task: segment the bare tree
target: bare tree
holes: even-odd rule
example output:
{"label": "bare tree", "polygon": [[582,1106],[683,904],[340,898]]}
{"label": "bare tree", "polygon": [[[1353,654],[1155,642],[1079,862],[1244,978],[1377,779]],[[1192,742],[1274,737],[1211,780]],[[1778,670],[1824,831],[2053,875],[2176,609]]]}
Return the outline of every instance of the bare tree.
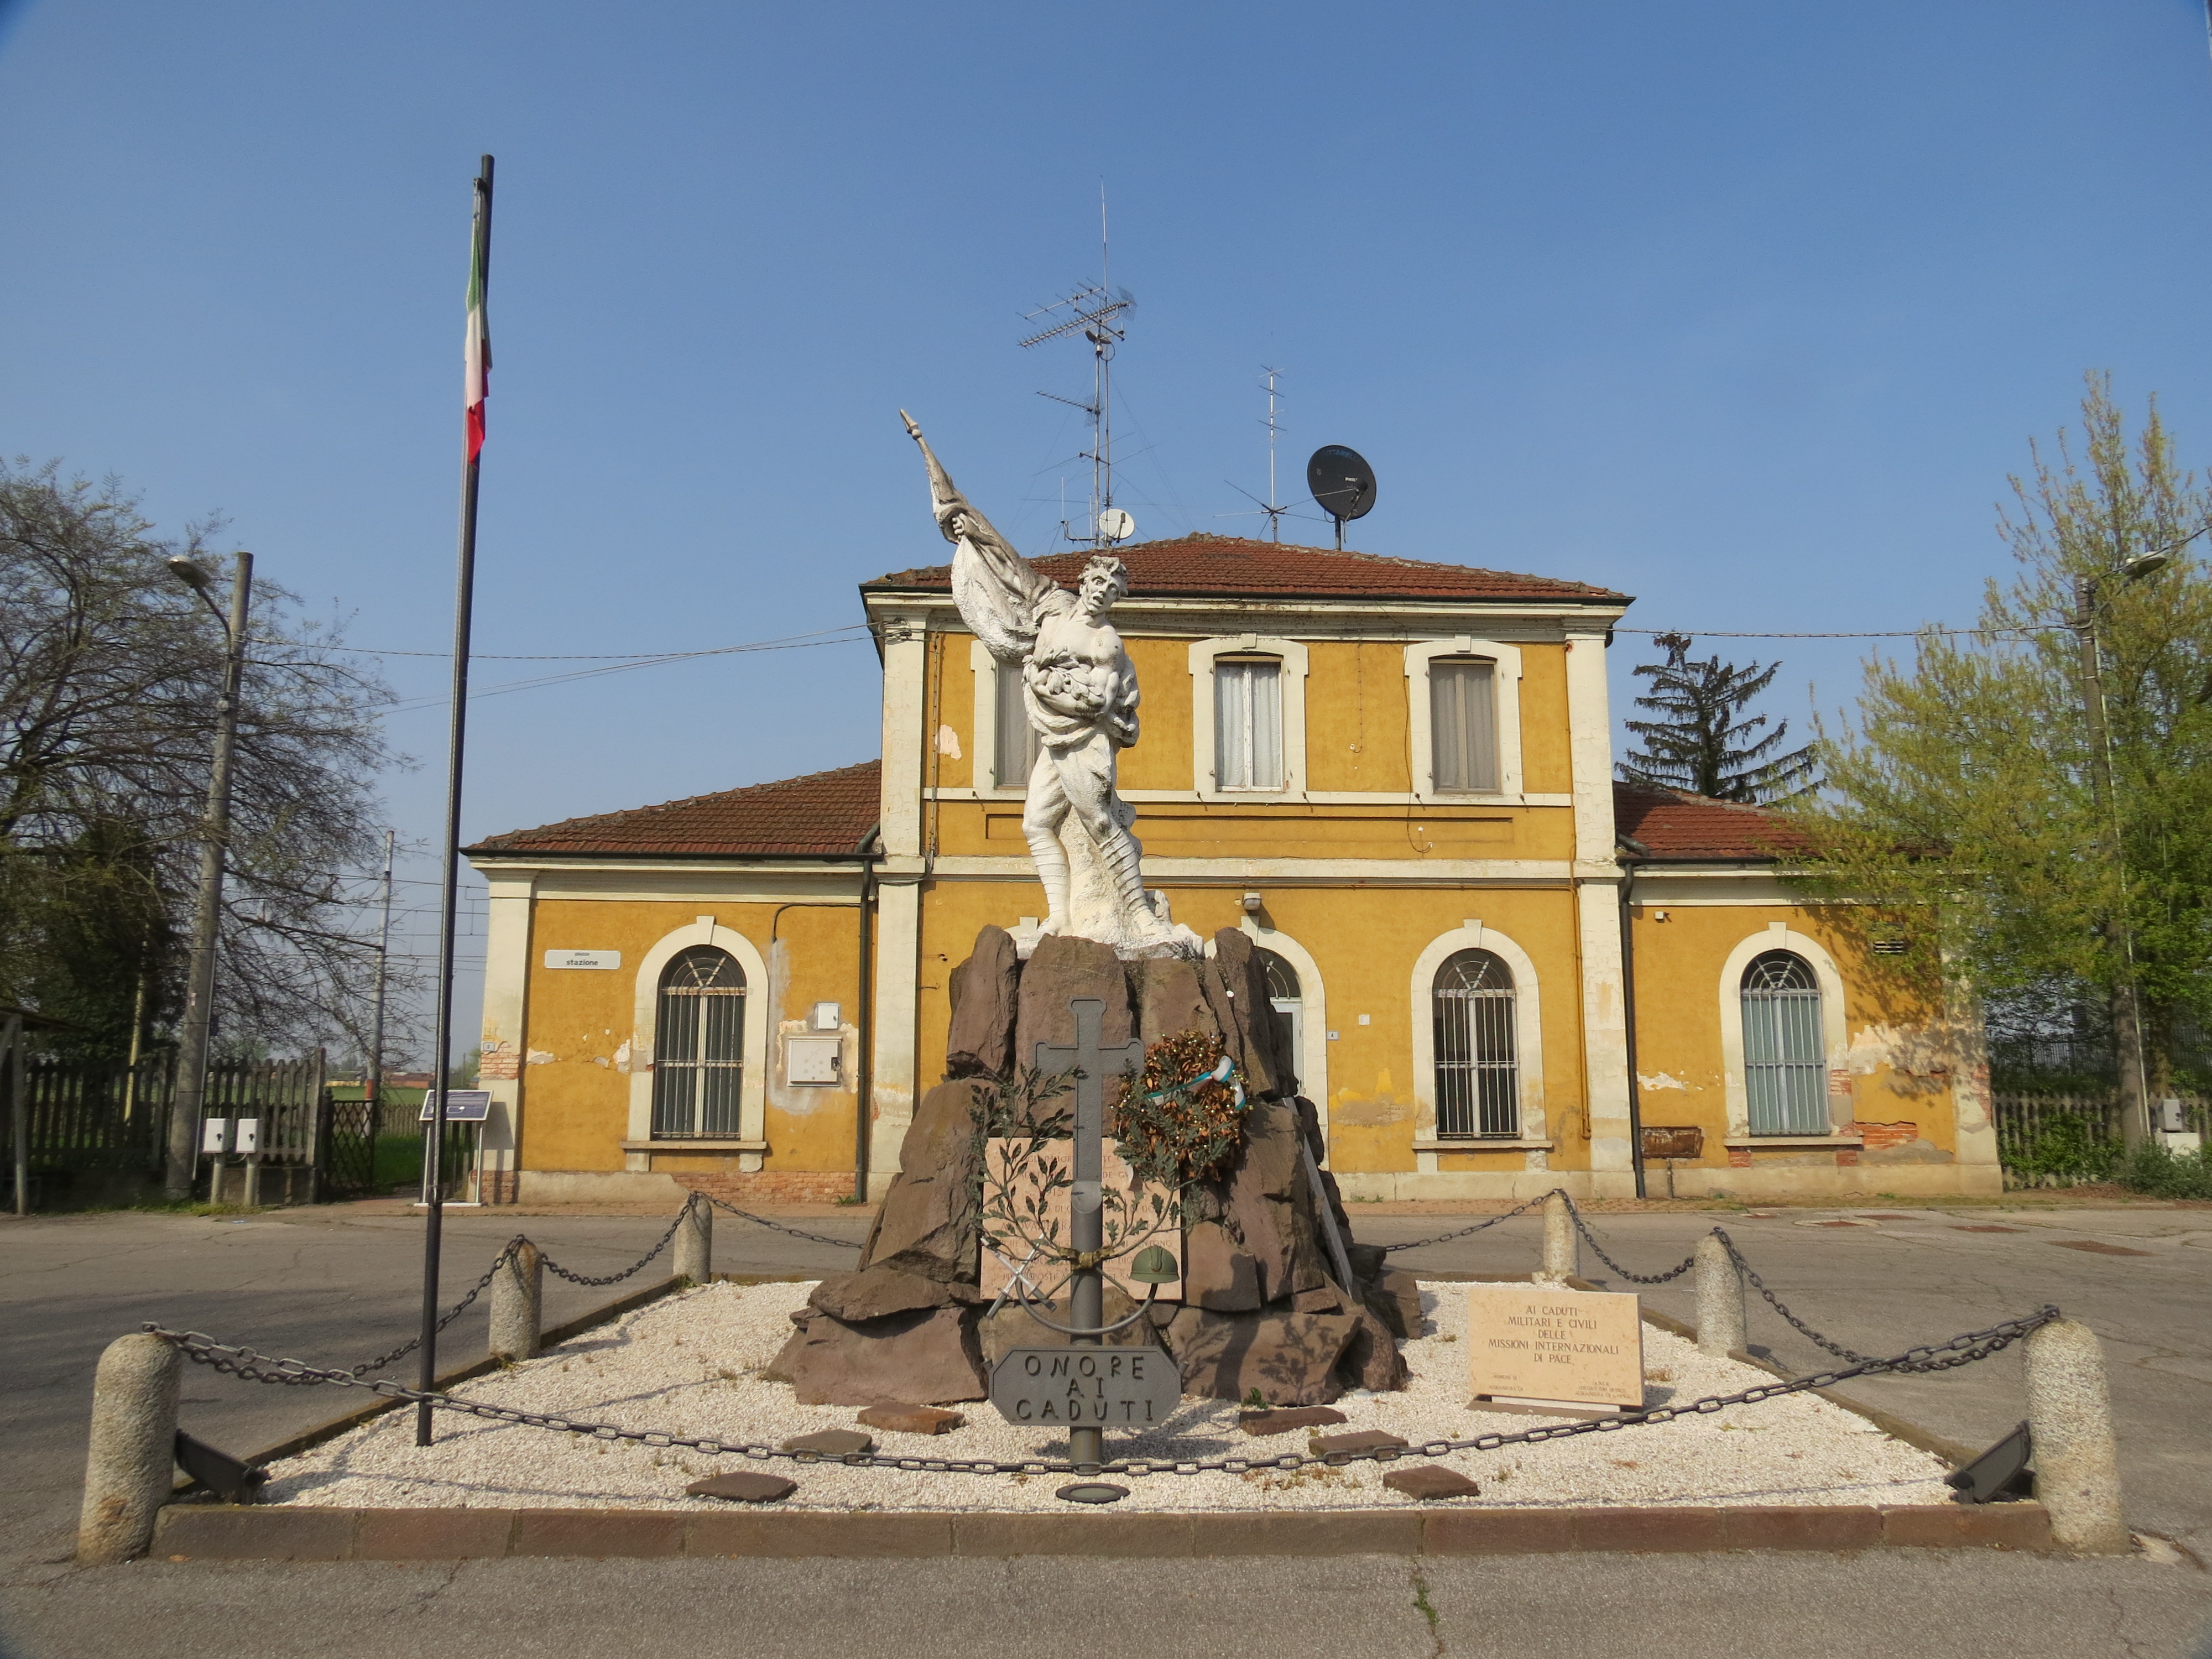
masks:
{"label": "bare tree", "polygon": [[[212,523],[163,540],[113,479],[96,484],[21,460],[0,466],[0,995],[76,1019],[92,1042],[125,1040],[116,1017],[160,1024],[181,1002],[184,920],[193,890],[224,646],[222,626],[165,566],[170,556],[204,555]],[[350,888],[372,860],[381,814],[374,780],[397,760],[381,738],[378,713],[392,695],[375,672],[342,653],[337,625],[304,621],[294,594],[257,582],[240,723],[216,1017],[220,1043],[229,1050],[305,1043],[362,1030],[373,940],[354,931]]]}

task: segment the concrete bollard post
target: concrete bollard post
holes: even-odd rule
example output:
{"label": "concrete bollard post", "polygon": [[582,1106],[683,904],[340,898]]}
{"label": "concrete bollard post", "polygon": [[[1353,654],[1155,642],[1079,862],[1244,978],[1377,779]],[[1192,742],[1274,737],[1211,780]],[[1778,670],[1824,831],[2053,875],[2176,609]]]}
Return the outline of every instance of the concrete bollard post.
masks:
{"label": "concrete bollard post", "polygon": [[519,1244],[492,1279],[489,1351],[493,1356],[520,1360],[536,1357],[539,1353],[542,1326],[544,1258],[537,1245],[526,1242]]}
{"label": "concrete bollard post", "polygon": [[2063,1548],[2086,1553],[2122,1553],[2133,1547],[2124,1517],[2107,1382],[2099,1339],[2087,1326],[2069,1319],[2039,1327],[2025,1342],[2027,1395],[2037,1497],[2049,1512],[2052,1538]]}
{"label": "concrete bollard post", "polygon": [[694,1197],[677,1230],[673,1244],[673,1273],[695,1284],[707,1284],[712,1278],[712,1232],[713,1218],[711,1206],[703,1198]]}
{"label": "concrete bollard post", "polygon": [[1565,1194],[1555,1190],[1546,1198],[1543,1208],[1544,1227],[1542,1262],[1538,1275],[1538,1282],[1562,1283],[1577,1273],[1579,1263],[1578,1241]]}
{"label": "concrete bollard post", "polygon": [[1702,1353],[1723,1356],[1744,1348],[1747,1341],[1743,1282],[1741,1272],[1722,1240],[1710,1233],[1696,1245],[1694,1274],[1697,1345]]}
{"label": "concrete bollard post", "polygon": [[151,1540],[158,1513],[173,1490],[180,1376],[185,1361],[179,1350],[160,1336],[143,1332],[118,1338],[103,1351],[95,1372],[88,1452],[76,1559],[85,1564],[117,1563],[144,1554]]}

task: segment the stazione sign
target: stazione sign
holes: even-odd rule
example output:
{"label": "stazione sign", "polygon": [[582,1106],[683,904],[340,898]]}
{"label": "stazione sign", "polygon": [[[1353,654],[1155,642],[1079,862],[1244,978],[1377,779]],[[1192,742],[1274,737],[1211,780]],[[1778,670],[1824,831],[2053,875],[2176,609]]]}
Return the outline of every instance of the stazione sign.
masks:
{"label": "stazione sign", "polygon": [[990,1400],[1008,1422],[1079,1427],[1143,1427],[1164,1421],[1181,1399],[1182,1382],[1176,1362],[1168,1353],[1152,1347],[1055,1347],[1012,1349],[992,1371]]}

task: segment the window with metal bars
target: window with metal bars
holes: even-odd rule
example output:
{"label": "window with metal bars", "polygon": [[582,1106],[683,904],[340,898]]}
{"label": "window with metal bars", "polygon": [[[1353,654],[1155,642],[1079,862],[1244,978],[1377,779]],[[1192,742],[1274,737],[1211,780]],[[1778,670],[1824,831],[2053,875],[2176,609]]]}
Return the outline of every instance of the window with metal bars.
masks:
{"label": "window with metal bars", "polygon": [[1041,749],[1041,738],[1030,719],[1024,699],[1022,664],[1000,661],[995,664],[994,682],[995,692],[994,776],[995,787],[1003,790],[1025,790]]}
{"label": "window with metal bars", "polygon": [[1433,789],[1440,793],[1495,793],[1500,787],[1495,695],[1495,664],[1487,659],[1437,658],[1430,662]]}
{"label": "window with metal bars", "polygon": [[742,969],[728,953],[709,946],[694,946],[676,956],[663,974],[659,988],[654,1057],[653,1134],[654,1139],[731,1138],[740,1133],[745,984]]}
{"label": "window with metal bars", "polygon": [[1479,949],[1456,951],[1439,969],[1432,990],[1437,1137],[1441,1139],[1517,1139],[1520,1133],[1516,994],[1510,970],[1498,956]]}
{"label": "window with metal bars", "polygon": [[1801,957],[1778,950],[1760,954],[1745,969],[1741,989],[1746,1089],[1750,1132],[1754,1135],[1808,1135],[1828,1133],[1830,1127],[1826,1103],[1826,1058],[1821,994],[1813,969]]}
{"label": "window with metal bars", "polygon": [[1215,766],[1217,786],[1222,791],[1277,791],[1284,787],[1284,762],[1282,744],[1281,661],[1277,659],[1220,657],[1215,659],[1216,727]]}

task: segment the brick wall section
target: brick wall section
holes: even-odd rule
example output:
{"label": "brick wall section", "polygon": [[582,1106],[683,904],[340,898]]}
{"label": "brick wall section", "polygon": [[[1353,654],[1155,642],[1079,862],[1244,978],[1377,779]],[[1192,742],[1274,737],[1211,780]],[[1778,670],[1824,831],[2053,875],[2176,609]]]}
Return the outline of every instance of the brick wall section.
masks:
{"label": "brick wall section", "polygon": [[1909,1145],[1920,1137],[1917,1123],[1907,1121],[1893,1123],[1858,1122],[1852,1127],[1862,1135],[1866,1151],[1876,1151]]}
{"label": "brick wall section", "polygon": [[486,1172],[483,1176],[483,1201],[489,1206],[513,1205],[519,1201],[519,1172],[512,1170]]}
{"label": "brick wall section", "polygon": [[762,1171],[755,1173],[674,1174],[672,1178],[689,1189],[736,1204],[793,1202],[825,1203],[854,1196],[854,1181],[851,1172]]}

